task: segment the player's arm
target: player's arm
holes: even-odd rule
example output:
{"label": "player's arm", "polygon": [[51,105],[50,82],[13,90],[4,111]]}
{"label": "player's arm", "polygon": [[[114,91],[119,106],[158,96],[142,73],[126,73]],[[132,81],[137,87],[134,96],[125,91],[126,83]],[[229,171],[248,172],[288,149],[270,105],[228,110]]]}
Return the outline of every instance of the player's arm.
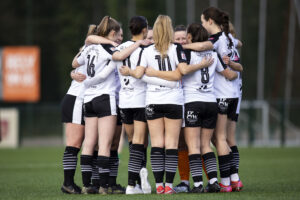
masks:
{"label": "player's arm", "polygon": [[196,71],[203,68],[210,66],[214,61],[214,59],[210,57],[208,58],[206,58],[206,57],[202,59],[200,63],[191,65],[189,65],[186,63],[179,63],[178,66],[179,70],[182,75],[185,75]]}
{"label": "player's arm", "polygon": [[213,45],[212,42],[208,41],[204,41],[206,42],[197,42],[183,45],[181,46],[185,49],[188,49],[196,51],[200,51],[211,50],[213,49]]}
{"label": "player's arm", "polygon": [[226,69],[220,72],[226,79],[231,80],[231,81],[236,79],[238,76],[238,74],[234,71],[233,71],[228,68],[226,68]]}
{"label": "player's arm", "polygon": [[85,80],[86,79],[86,75],[78,72],[75,72],[75,70],[72,70],[70,73],[70,77],[74,80],[78,82],[81,82]]}
{"label": "player's arm", "polygon": [[110,44],[114,46],[118,46],[118,44],[104,37],[95,35],[91,35],[87,37],[85,41],[86,46],[87,45],[96,44]]}
{"label": "player's arm", "polygon": [[216,54],[217,58],[217,64],[216,68],[217,72],[221,73],[225,78],[229,80],[233,80],[237,78],[238,76],[238,74],[234,71],[230,70],[228,66],[227,68],[227,65],[226,65],[218,54]]}
{"label": "player's arm", "polygon": [[121,61],[125,59],[135,50],[141,45],[147,45],[149,42],[146,40],[139,40],[137,41],[133,44],[124,49],[123,49],[120,51],[115,51],[112,56],[113,61],[114,60]]}
{"label": "player's arm", "polygon": [[243,70],[243,66],[239,63],[229,60],[231,59],[227,56],[223,56],[222,58],[223,62],[234,70],[237,71],[242,72]]}
{"label": "player's arm", "polygon": [[86,87],[88,88],[89,87],[93,85],[94,85],[98,84],[102,82],[115,70],[116,64],[113,62],[109,62],[109,64],[99,73],[95,76],[90,79],[86,80],[83,82],[85,86]]}
{"label": "player's arm", "polygon": [[141,66],[137,66],[136,69],[133,70],[131,69],[127,66],[122,66],[119,70],[122,75],[125,76],[131,76],[135,78],[139,79],[144,75],[145,71],[145,67]]}
{"label": "player's arm", "polygon": [[155,69],[151,67],[147,67],[145,73],[148,76],[152,77],[156,77],[167,80],[172,81],[174,81],[181,80],[182,76],[181,73],[177,67],[176,70],[172,71],[165,71],[155,70]]}
{"label": "player's arm", "polygon": [[170,81],[155,77],[150,77],[146,75],[143,75],[141,79],[143,81],[150,84],[154,85],[163,86],[171,88],[175,88],[178,87],[178,82],[176,81]]}

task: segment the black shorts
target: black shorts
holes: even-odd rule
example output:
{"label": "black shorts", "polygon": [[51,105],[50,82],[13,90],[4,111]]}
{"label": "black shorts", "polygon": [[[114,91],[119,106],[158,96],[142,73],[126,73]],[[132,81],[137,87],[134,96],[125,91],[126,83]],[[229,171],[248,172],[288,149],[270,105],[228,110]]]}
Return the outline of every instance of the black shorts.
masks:
{"label": "black shorts", "polygon": [[83,108],[83,104],[82,100],[81,100],[75,96],[67,94],[66,94],[63,99],[61,103],[61,109],[62,123],[72,123],[84,125]]}
{"label": "black shorts", "polygon": [[125,124],[133,124],[133,121],[139,121],[146,122],[145,112],[145,108],[126,108],[124,109],[120,109],[121,117],[122,122]]}
{"label": "black shorts", "polygon": [[184,113],[185,121],[185,127],[200,127],[208,129],[213,129],[217,126],[216,125],[218,110],[217,103],[215,102],[191,102],[185,104],[185,115]]}
{"label": "black shorts", "polygon": [[147,105],[145,109],[146,118],[147,120],[151,120],[165,117],[171,119],[182,119],[183,117],[182,105],[170,104],[149,104],[151,105]]}
{"label": "black shorts", "polygon": [[233,121],[237,121],[238,114],[237,116],[237,114],[238,98],[220,98],[222,99],[217,99],[218,107],[218,112],[219,114],[223,114],[227,115],[227,118]]}
{"label": "black shorts", "polygon": [[120,109],[117,105],[117,124],[115,125],[119,126],[117,125],[122,125],[121,116]]}
{"label": "black shorts", "polygon": [[116,103],[114,97],[107,94],[103,94],[103,95],[96,97],[91,101],[84,104],[84,113],[85,117],[97,117],[99,118],[113,115],[117,115]]}

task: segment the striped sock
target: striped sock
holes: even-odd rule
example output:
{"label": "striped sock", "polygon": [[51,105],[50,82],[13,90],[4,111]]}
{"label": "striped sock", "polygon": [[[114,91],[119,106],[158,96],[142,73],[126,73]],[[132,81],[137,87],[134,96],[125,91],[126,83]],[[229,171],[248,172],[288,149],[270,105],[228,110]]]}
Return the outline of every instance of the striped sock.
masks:
{"label": "striped sock", "polygon": [[131,152],[132,148],[132,142],[129,142],[129,154]]}
{"label": "striped sock", "polygon": [[109,157],[103,156],[98,156],[97,163],[97,164],[99,168],[99,175],[100,179],[99,183],[101,187],[107,188],[108,184],[110,170],[109,167]]}
{"label": "striped sock", "polygon": [[237,146],[232,146],[231,148],[230,146],[233,156],[233,157],[237,171],[237,173],[238,173],[240,158],[238,148]]}
{"label": "striped sock", "polygon": [[229,185],[230,185],[230,156],[229,154],[227,155],[218,156],[219,164],[220,175],[221,179],[221,183],[226,186]]}
{"label": "striped sock", "polygon": [[118,153],[117,151],[110,151],[109,166],[110,171],[109,178],[109,186],[111,186],[116,185],[116,181],[118,173],[119,164],[119,160]]}
{"label": "striped sock", "polygon": [[142,163],[142,167],[146,168],[147,164],[147,147],[144,147],[143,152],[143,158]]}
{"label": "striped sock", "polygon": [[83,184],[85,187],[89,187],[91,182],[92,170],[92,164],[93,156],[89,155],[81,155],[81,160],[80,162],[81,166],[82,180]]}
{"label": "striped sock", "polygon": [[132,147],[130,154],[128,166],[128,185],[133,186],[135,186],[136,182],[139,178],[139,173],[141,169],[142,165],[143,156],[144,146],[143,144],[133,144]]}
{"label": "striped sock", "polygon": [[65,149],[63,157],[63,161],[64,177],[64,185],[67,186],[72,185],[74,182],[74,177],[76,169],[77,163],[77,156],[80,149],[75,147],[67,146]]}
{"label": "striped sock", "polygon": [[98,151],[94,151],[93,156],[92,168],[92,172],[91,181],[93,186],[99,187],[99,169],[97,165]]}
{"label": "striped sock", "polygon": [[157,183],[161,183],[163,182],[164,174],[165,164],[164,166],[165,160],[165,153],[164,148],[154,147],[152,147],[151,150],[151,159],[150,157],[152,169],[155,179],[156,184]]}
{"label": "striped sock", "polygon": [[217,181],[217,164],[216,157],[213,151],[208,153],[202,155],[202,156],[205,166],[209,180],[209,183],[212,184],[216,181]]}
{"label": "striped sock", "polygon": [[[199,182],[203,184],[202,171],[202,164],[201,155],[199,154],[191,154],[193,155],[189,155],[189,163],[192,176],[194,183],[199,183]],[[195,186],[197,187],[196,184]]]}
{"label": "striped sock", "polygon": [[175,176],[178,164],[178,149],[166,149],[165,163],[166,179],[166,183],[171,183],[172,185]]}

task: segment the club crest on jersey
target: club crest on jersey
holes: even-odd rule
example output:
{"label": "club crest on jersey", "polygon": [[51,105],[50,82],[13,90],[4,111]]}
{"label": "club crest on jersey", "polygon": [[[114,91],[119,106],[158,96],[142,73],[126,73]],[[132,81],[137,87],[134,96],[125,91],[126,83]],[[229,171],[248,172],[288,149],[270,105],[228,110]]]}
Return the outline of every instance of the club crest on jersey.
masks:
{"label": "club crest on jersey", "polygon": [[112,51],[115,51],[117,49],[114,47],[110,47],[111,52]]}
{"label": "club crest on jersey", "polygon": [[185,51],[181,51],[181,55],[182,59],[186,60],[186,56],[184,52]]}
{"label": "club crest on jersey", "polygon": [[189,123],[193,123],[197,122],[198,118],[198,116],[193,112],[195,111],[187,111],[186,119]]}

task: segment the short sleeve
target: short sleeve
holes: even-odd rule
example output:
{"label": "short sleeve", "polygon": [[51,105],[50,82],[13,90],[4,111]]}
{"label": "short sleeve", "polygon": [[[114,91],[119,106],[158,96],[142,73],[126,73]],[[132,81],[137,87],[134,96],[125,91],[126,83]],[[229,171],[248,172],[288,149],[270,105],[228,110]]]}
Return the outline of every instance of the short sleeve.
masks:
{"label": "short sleeve", "polygon": [[216,70],[219,72],[224,70],[228,67],[227,66],[223,61],[219,54],[217,53],[216,52],[217,56],[217,63]]}
{"label": "short sleeve", "polygon": [[146,49],[142,51],[141,49],[140,56],[137,66],[141,66],[146,67],[148,66],[147,62],[146,53],[147,50]]}
{"label": "short sleeve", "polygon": [[118,51],[117,48],[110,44],[102,44],[102,47],[111,55],[113,55],[114,52]]}
{"label": "short sleeve", "polygon": [[187,61],[186,57],[185,52],[181,45],[177,43],[175,43],[176,47],[177,56],[179,64],[180,63],[186,63]]}
{"label": "short sleeve", "polygon": [[81,65],[85,64],[85,58],[84,54],[85,56],[85,51],[82,51],[77,57],[77,61],[79,65]]}

